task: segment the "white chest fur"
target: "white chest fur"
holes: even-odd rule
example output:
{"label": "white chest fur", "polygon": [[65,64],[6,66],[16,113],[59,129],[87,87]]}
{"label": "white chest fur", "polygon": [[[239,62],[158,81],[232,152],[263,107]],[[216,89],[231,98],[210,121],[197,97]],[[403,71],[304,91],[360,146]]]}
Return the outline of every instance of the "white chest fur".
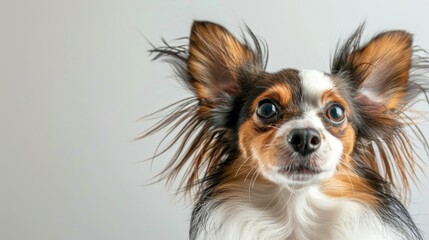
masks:
{"label": "white chest fur", "polygon": [[253,188],[248,191],[237,191],[237,195],[221,202],[214,200],[206,205],[202,211],[209,211],[208,219],[199,230],[198,240],[207,239],[213,240],[217,239],[252,240],[279,240],[342,239],[354,240],[361,239],[395,239],[398,234],[384,227],[380,219],[367,208],[360,204],[352,201],[340,199],[333,199],[321,193],[317,187],[311,187],[304,190],[291,192],[283,189],[263,189]]}

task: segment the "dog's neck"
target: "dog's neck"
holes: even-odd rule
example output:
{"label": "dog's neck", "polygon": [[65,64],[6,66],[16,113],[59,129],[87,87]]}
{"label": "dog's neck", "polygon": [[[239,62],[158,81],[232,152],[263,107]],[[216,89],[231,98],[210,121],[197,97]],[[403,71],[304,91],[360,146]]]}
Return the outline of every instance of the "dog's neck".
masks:
{"label": "dog's neck", "polygon": [[391,239],[383,233],[387,230],[383,228],[381,222],[362,205],[350,200],[328,197],[321,192],[318,186],[311,186],[299,189],[279,187],[273,184],[269,185],[257,183],[236,185],[223,194],[205,203],[201,211],[207,211],[204,226],[199,229],[199,239],[319,239]]}

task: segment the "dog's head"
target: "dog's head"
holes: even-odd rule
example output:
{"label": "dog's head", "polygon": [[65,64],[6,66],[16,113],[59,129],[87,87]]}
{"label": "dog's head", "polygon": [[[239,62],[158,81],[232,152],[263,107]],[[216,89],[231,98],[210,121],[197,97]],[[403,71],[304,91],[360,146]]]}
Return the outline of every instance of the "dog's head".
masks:
{"label": "dog's head", "polygon": [[410,100],[421,90],[419,85],[409,80],[413,54],[412,35],[403,31],[392,31],[381,33],[364,44],[360,43],[362,28],[358,29],[336,53],[330,73],[312,70],[285,69],[272,73],[266,72],[263,49],[255,36],[249,31],[252,40],[240,41],[222,26],[208,22],[194,22],[188,48],[167,46],[153,50],[161,56],[169,56],[179,74],[195,95],[196,104],[189,108],[183,107],[175,117],[161,123],[160,128],[184,115],[190,118],[179,136],[189,139],[195,134],[183,156],[179,154],[169,167],[173,176],[191,158],[188,186],[192,186],[203,176],[207,179],[219,170],[221,165],[230,169],[223,173],[223,179],[230,179],[234,176],[248,176],[251,171],[260,173],[266,181],[285,186],[303,186],[324,183],[328,190],[346,183],[341,178],[348,178],[357,187],[367,185],[355,170],[355,165],[364,165],[392,181],[396,173],[406,186],[409,177],[414,175],[412,168],[414,162],[409,146],[407,135],[403,131],[403,114]]}

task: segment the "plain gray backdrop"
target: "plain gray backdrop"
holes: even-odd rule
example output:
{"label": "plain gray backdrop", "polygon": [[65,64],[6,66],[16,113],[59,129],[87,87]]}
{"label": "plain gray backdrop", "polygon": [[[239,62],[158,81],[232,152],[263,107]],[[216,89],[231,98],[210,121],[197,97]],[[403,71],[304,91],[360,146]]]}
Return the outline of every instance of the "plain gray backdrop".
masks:
{"label": "plain gray backdrop", "polygon": [[[158,158],[150,171],[150,163],[140,162],[153,153],[163,134],[139,142],[132,139],[151,125],[154,121],[138,121],[140,117],[190,95],[176,83],[169,66],[161,62],[151,62],[148,53],[150,46],[144,37],[158,45],[162,36],[169,40],[188,35],[193,19],[209,20],[221,23],[237,34],[247,24],[257,35],[263,37],[269,45],[270,55],[268,70],[273,71],[288,67],[328,71],[330,60],[338,40],[347,36],[361,23],[367,20],[366,39],[381,30],[404,29],[415,34],[415,43],[429,50],[429,3],[422,1],[380,1],[364,0],[352,2],[340,1],[172,1],[101,1],[85,0],[65,1],[61,0],[17,1],[0,1],[0,239],[11,240],[31,239],[35,240],[138,239],[187,239],[187,234],[191,208],[185,201],[174,197],[173,189],[167,190],[163,184],[144,186],[167,162],[168,155]],[[427,178],[423,177],[420,190],[413,186],[413,196],[410,208],[418,226],[429,236],[429,198]],[[429,129],[424,127],[425,134],[429,137]]]}

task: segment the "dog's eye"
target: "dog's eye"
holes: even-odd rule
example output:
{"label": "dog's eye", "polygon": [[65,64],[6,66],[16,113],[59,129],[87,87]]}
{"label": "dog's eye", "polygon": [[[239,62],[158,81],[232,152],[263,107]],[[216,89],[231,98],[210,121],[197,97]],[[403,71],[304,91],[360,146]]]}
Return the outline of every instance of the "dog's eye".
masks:
{"label": "dog's eye", "polygon": [[276,105],[270,100],[266,99],[259,102],[258,105],[256,112],[258,116],[264,119],[268,119],[274,117],[278,112]]}
{"label": "dog's eye", "polygon": [[326,112],[326,115],[328,119],[335,123],[341,123],[345,118],[344,107],[339,104],[336,103],[329,106]]}

